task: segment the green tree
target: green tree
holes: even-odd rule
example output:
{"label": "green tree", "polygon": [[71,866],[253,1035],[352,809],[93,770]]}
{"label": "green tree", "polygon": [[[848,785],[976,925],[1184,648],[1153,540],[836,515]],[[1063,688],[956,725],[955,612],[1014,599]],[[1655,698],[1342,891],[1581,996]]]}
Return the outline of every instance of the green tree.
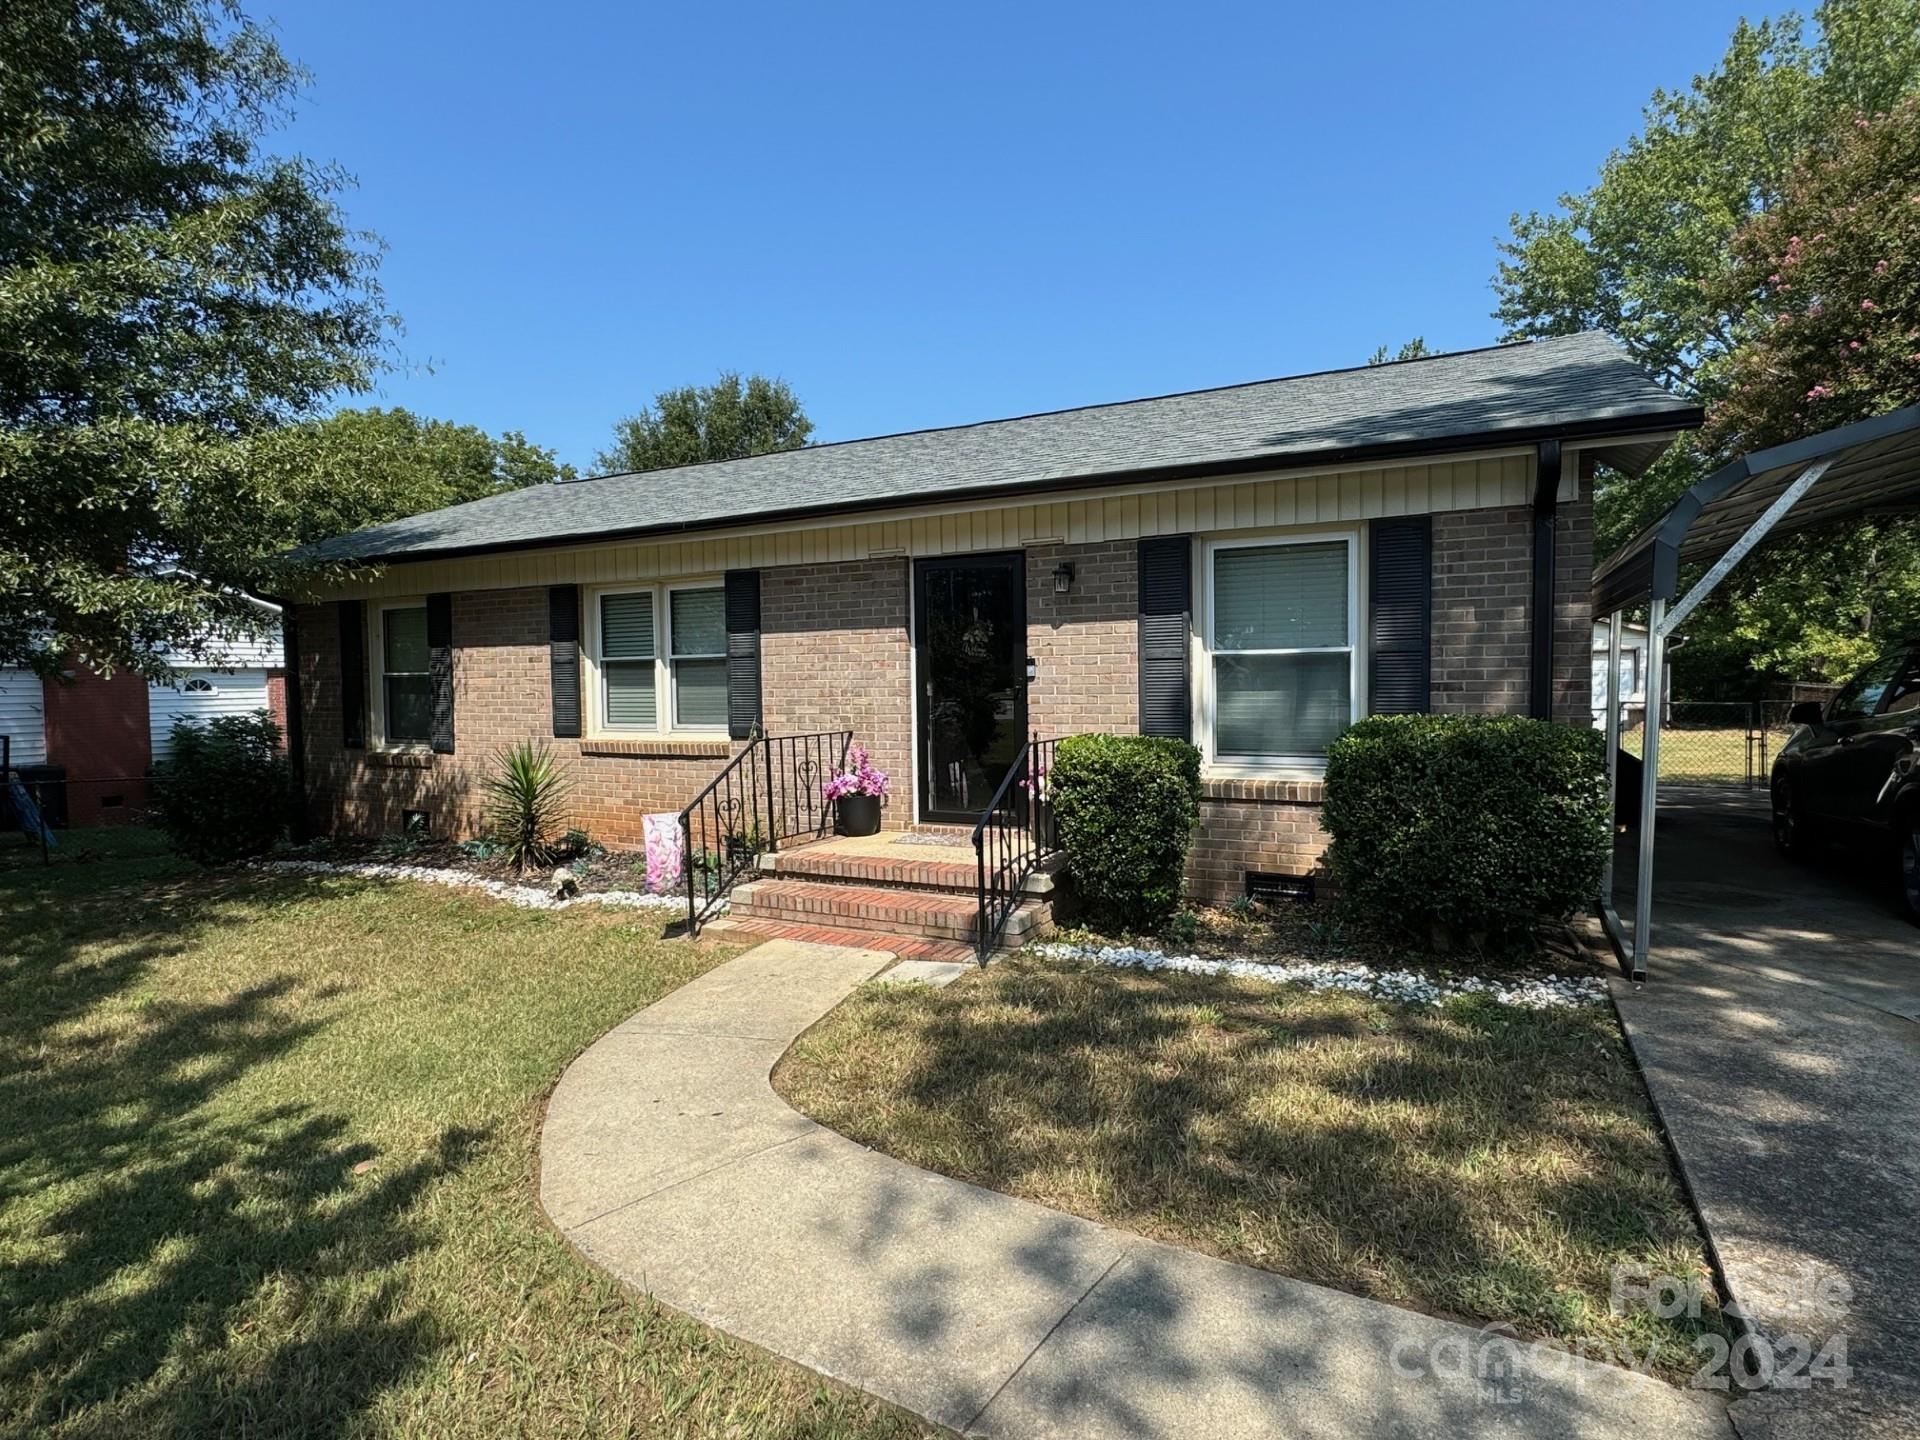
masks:
{"label": "green tree", "polygon": [[[1920,87],[1920,0],[1829,0],[1815,11],[1811,29],[1797,14],[1736,28],[1721,63],[1681,92],[1656,91],[1644,113],[1645,128],[1607,158],[1593,187],[1562,196],[1554,212],[1516,215],[1494,280],[1507,340],[1604,330],[1671,389],[1713,406],[1732,385],[1732,356],[1767,321],[1750,304],[1730,302],[1725,284],[1741,228],[1781,203],[1797,166],[1833,146],[1840,127],[1862,114],[1884,113]],[[1726,456],[1724,435],[1684,437],[1640,480],[1604,473],[1596,488],[1596,543],[1602,557],[1619,547]],[[1728,599],[1696,611],[1694,643],[1674,655],[1680,676],[1712,655],[1728,675],[1786,652],[1778,644],[1734,635]],[[1819,563],[1828,584],[1859,590],[1863,579],[1836,549]],[[1833,674],[1832,668],[1808,660],[1807,679]],[[1766,584],[1752,569],[1741,580],[1749,589]],[[1786,618],[1786,604],[1769,602],[1764,609]]]}
{"label": "green tree", "polygon": [[[1732,265],[1714,296],[1725,311],[1747,317],[1748,338],[1727,358],[1723,392],[1708,415],[1707,444],[1722,449],[1763,447],[1920,401],[1920,99],[1910,98],[1885,115],[1856,117],[1790,178],[1781,200],[1734,237]],[[1870,659],[1889,639],[1920,631],[1920,528],[1911,520],[1882,519],[1795,537],[1771,549],[1765,560],[1765,583],[1741,583],[1727,598],[1732,636],[1762,663],[1793,672],[1847,673]]]}
{"label": "green tree", "polygon": [[346,178],[335,168],[263,154],[261,144],[305,79],[262,30],[222,0],[13,0],[0,9],[0,552],[0,662],[48,669],[76,650],[95,664],[155,668],[154,647],[189,644],[206,627],[240,632],[257,624],[255,610],[235,596],[276,538],[246,529],[263,511],[264,472],[246,461],[255,440],[371,382],[391,330],[375,280],[376,244],[348,227],[337,200]]}
{"label": "green tree", "polygon": [[[246,460],[263,482],[258,491],[264,503],[258,522],[277,546],[322,539],[411,514],[417,514],[532,485],[573,479],[574,468],[558,463],[552,450],[534,444],[513,430],[497,438],[476,427],[419,417],[404,409],[349,409],[256,438]],[[259,564],[269,570],[277,557],[263,553]]]}
{"label": "green tree", "polygon": [[1884,115],[1856,117],[1791,180],[1782,199],[1733,238],[1731,265],[1712,294],[1717,307],[1747,318],[1748,339],[1729,357],[1705,435],[1716,448],[1765,446],[1920,401],[1920,99],[1909,98]]}
{"label": "green tree", "polygon": [[1417,336],[1399,347],[1397,351],[1391,351],[1387,345],[1380,345],[1367,359],[1367,366],[1376,366],[1420,358],[1438,353],[1429,347],[1422,336]]}
{"label": "green tree", "polygon": [[789,450],[805,446],[814,428],[793,391],[784,380],[726,372],[711,386],[677,388],[659,393],[652,404],[616,424],[613,445],[596,458],[599,469],[607,473],[640,471]]}

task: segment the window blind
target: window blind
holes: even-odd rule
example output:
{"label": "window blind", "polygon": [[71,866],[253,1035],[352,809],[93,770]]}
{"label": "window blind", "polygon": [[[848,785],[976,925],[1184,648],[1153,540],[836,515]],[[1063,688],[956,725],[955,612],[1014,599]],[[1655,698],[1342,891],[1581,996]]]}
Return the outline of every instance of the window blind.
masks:
{"label": "window blind", "polygon": [[1338,542],[1224,549],[1215,552],[1213,619],[1213,648],[1232,651],[1340,647],[1348,645],[1348,545]]}

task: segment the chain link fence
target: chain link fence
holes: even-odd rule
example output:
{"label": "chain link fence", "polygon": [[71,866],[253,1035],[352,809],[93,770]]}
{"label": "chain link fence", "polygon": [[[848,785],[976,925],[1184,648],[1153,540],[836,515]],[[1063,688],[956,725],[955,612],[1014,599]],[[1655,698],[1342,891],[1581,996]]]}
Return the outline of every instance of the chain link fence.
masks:
{"label": "chain link fence", "polygon": [[[1660,779],[1677,784],[1766,787],[1774,758],[1794,729],[1786,720],[1791,701],[1775,701],[1674,701],[1666,708],[1661,729],[1659,764]],[[1643,757],[1645,733],[1644,707],[1626,709],[1621,729],[1621,748],[1636,757]]]}
{"label": "chain link fence", "polygon": [[20,852],[7,857],[13,863],[36,856],[46,866],[90,851],[93,837],[148,827],[155,780],[142,776],[36,778],[33,773],[37,767],[19,767],[10,773],[0,772],[0,848]]}

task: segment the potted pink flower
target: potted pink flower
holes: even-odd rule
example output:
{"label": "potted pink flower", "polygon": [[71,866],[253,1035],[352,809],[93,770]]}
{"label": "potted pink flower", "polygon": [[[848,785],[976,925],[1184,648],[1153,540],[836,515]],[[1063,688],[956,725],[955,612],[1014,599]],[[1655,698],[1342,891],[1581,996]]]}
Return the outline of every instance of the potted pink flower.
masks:
{"label": "potted pink flower", "polygon": [[836,806],[836,829],[839,834],[851,836],[875,835],[880,827],[881,800],[888,794],[889,776],[872,765],[866,748],[856,744],[849,749],[844,769],[830,777],[823,786],[823,797]]}

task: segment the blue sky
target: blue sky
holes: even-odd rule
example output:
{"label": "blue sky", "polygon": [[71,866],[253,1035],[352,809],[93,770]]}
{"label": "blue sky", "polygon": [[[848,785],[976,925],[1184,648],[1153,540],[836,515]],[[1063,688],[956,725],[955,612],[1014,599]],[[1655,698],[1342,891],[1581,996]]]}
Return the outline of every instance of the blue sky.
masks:
{"label": "blue sky", "polygon": [[1358,364],[1375,346],[1419,335],[1445,349],[1495,342],[1489,279],[1508,215],[1585,185],[1657,85],[1679,86],[1716,61],[1740,10],[1731,4],[1234,6],[524,4],[253,0],[316,81],[278,147],[340,162],[358,178],[348,212],[390,245],[382,274],[408,363],[371,400],[498,430],[517,427],[586,469],[616,420],[665,388],[736,368],[784,375],[828,441]]}

